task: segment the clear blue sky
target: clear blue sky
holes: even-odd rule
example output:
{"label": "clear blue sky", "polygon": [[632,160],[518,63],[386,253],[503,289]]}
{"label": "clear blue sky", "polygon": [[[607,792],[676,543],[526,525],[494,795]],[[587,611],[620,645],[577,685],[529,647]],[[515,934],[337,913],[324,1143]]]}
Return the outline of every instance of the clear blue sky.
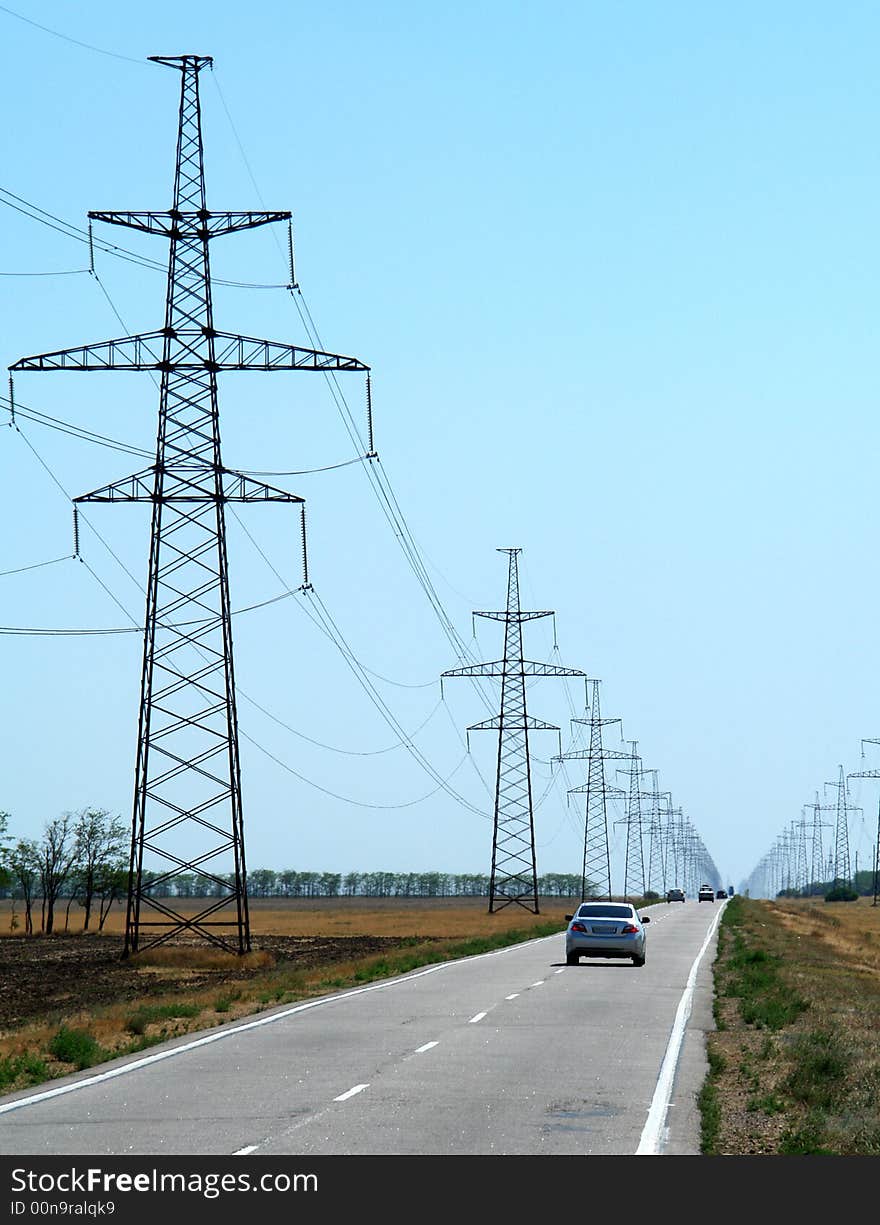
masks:
{"label": "clear blue sky", "polygon": [[[172,186],[178,79],[145,57],[197,52],[215,57],[202,91],[209,206],[293,210],[301,301],[277,289],[215,288],[215,318],[222,329],[309,345],[301,313],[307,305],[325,347],[372,365],[376,449],[450,621],[470,640],[472,609],[503,607],[507,568],[496,547],[522,546],[523,605],[556,610],[557,653],[549,619],[526,628],[527,653],[602,677],[604,706],[694,823],[723,876],[738,884],[826,781],[861,767],[860,738],[880,735],[876,575],[878,88],[879,9],[871,3],[639,3],[259,4],[253,15],[201,1],[133,6],[27,1],[0,8],[5,189],[78,227],[90,209],[167,208]],[[248,861],[251,868],[488,871],[492,823],[442,791],[395,737],[297,595],[235,618]],[[465,760],[463,729],[487,713],[467,682],[449,682],[441,707],[438,674],[458,662],[359,465],[275,481],[308,498],[311,580],[360,661],[377,674],[376,689],[438,773],[483,814],[491,813],[495,737],[475,734]],[[17,834],[36,834],[47,817],[92,804],[130,815],[140,660],[137,634],[71,637],[1,636],[0,802]],[[93,279],[85,246],[5,206],[0,213],[0,273],[75,272],[76,276],[0,276],[3,366],[28,355],[162,325],[164,276],[99,252]],[[21,627],[124,627],[142,617],[148,526],[146,507],[91,507],[82,530],[82,558],[0,578],[0,624]],[[141,468],[147,461],[25,421],[0,433],[0,571],[71,553],[70,498]],[[224,460],[230,468],[290,471],[350,460],[355,449],[325,384],[306,374],[227,376],[220,382]],[[147,374],[19,375],[15,397],[39,411],[145,450],[154,447],[157,393]],[[233,608],[245,608],[300,582],[297,522],[282,507],[240,509],[229,526]],[[535,736],[538,871],[580,871],[580,816],[564,795],[583,775],[549,770],[556,737]],[[216,277],[272,285],[288,280],[283,228],[214,243]],[[529,690],[530,712],[562,727],[564,748],[583,699],[578,684],[540,679]],[[876,823],[877,783],[855,784],[851,846],[867,867]],[[473,650],[485,660],[501,654],[500,627],[479,621]],[[164,260],[163,242],[109,230],[102,237]],[[341,383],[354,416],[363,416],[362,383]]]}

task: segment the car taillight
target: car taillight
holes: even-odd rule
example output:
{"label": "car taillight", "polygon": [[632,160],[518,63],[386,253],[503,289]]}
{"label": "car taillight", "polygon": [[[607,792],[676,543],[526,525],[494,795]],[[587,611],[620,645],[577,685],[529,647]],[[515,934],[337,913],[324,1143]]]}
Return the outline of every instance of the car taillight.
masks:
{"label": "car taillight", "polygon": [[622,934],[632,934],[637,933],[638,929],[637,927],[631,924],[625,924],[621,930]]}
{"label": "car taillight", "polygon": [[579,922],[575,922],[570,926],[572,931],[585,933],[587,929],[586,929],[585,925]]}

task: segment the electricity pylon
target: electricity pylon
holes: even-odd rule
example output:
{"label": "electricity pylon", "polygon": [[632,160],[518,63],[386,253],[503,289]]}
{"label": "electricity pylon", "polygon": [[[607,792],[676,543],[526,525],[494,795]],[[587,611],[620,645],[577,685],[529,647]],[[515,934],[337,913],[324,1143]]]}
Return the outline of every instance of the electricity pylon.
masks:
{"label": "electricity pylon", "polygon": [[[166,238],[170,245],[164,327],[154,331],[21,359],[12,371],[150,371],[161,375],[156,461],[150,468],[80,497],[75,502],[148,502],[152,513],[124,956],[188,932],[240,954],[249,950],[250,940],[224,505],[228,502],[300,504],[303,499],[226,468],[221,460],[217,376],[220,371],[260,370],[369,371],[356,359],[220,331],[214,327],[209,258],[210,240],[290,218],[290,212],[215,212],[207,208],[198,74],[213,62],[209,56],[149,57],[182,73],[172,207],[166,212],[89,212],[89,218]],[[193,873],[212,895],[195,916],[184,916],[156,893],[183,873]],[[160,863],[159,872],[144,870],[147,854]]]}
{"label": "electricity pylon", "polygon": [[792,833],[794,869],[794,882],[793,887],[801,897],[807,895],[807,824],[803,811],[800,818],[791,822]]}
{"label": "electricity pylon", "polygon": [[666,861],[668,870],[671,856],[671,880],[673,885],[677,887],[684,887],[684,869],[682,839],[682,833],[684,816],[682,807],[672,807],[672,798],[671,793],[663,793],[666,800]]}
{"label": "electricity pylon", "polygon": [[811,854],[809,892],[811,896],[823,880],[825,871],[822,829],[827,823],[821,821],[819,813],[825,811],[836,811],[836,805],[821,805],[818,791],[816,791],[814,803],[804,806],[813,813],[811,827],[812,832],[811,841]]}
{"label": "electricity pylon", "polygon": [[842,764],[839,768],[839,777],[837,783],[827,782],[826,786],[833,786],[837,788],[835,835],[833,858],[833,888],[846,883],[851,885],[849,848],[848,813],[862,811],[849,804],[848,789]]}
{"label": "electricity pylon", "polygon": [[502,660],[455,668],[442,673],[442,678],[465,677],[501,677],[501,703],[499,715],[473,725],[467,731],[493,730],[498,732],[498,746],[489,897],[489,914],[513,903],[535,914],[539,914],[528,732],[539,730],[560,731],[558,727],[529,716],[526,709],[526,678],[584,676],[583,671],[523,660],[522,623],[553,615],[552,611],[521,611],[518,570],[519,548],[503,548],[496,550],[509,555],[507,605],[505,611],[475,611],[473,615],[505,623],[504,656]]}
{"label": "electricity pylon", "polygon": [[587,896],[612,899],[610,852],[608,833],[607,800],[608,795],[624,795],[624,790],[606,784],[604,762],[611,759],[629,759],[629,753],[622,750],[606,749],[603,745],[602,727],[621,722],[619,718],[601,718],[599,691],[600,680],[593,679],[587,683],[592,686],[592,696],[589,708],[589,718],[571,720],[590,727],[589,748],[561,754],[552,761],[586,760],[588,775],[586,784],[570,789],[568,794],[585,794],[584,849],[583,853],[581,899]]}
{"label": "electricity pylon", "polygon": [[616,771],[629,777],[626,817],[616,824],[626,823],[626,842],[623,893],[625,897],[633,896],[641,898],[645,893],[645,873],[641,805],[641,794],[639,780],[642,774],[641,759],[637,751],[638,741],[631,741],[630,766],[628,770],[620,770]]}
{"label": "electricity pylon", "polygon": [[648,799],[651,805],[648,823],[648,854],[646,872],[646,892],[655,890],[658,884],[662,884],[662,891],[666,891],[665,857],[663,853],[663,841],[658,770],[655,768],[642,771],[643,775],[650,774],[653,778],[652,791],[640,793],[640,799]]}
{"label": "electricity pylon", "polygon": [[[878,812],[877,833],[873,856],[873,896],[872,905],[877,907],[880,894],[880,801],[878,801]],[[880,769],[872,769],[848,774],[848,778],[869,778],[876,779],[880,778]],[[875,738],[863,738],[861,742],[861,757],[865,758],[864,745],[868,743],[878,745],[880,740]]]}

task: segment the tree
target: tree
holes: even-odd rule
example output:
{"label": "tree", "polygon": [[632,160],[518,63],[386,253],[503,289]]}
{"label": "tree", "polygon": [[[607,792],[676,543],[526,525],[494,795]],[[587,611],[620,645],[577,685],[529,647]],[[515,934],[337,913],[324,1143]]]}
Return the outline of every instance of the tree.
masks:
{"label": "tree", "polygon": [[127,895],[128,887],[129,871],[127,862],[121,858],[114,863],[109,861],[101,865],[95,877],[95,898],[98,902],[99,920],[98,932],[102,932],[113,902]]}
{"label": "tree", "polygon": [[83,931],[89,931],[91,914],[99,877],[110,865],[117,866],[127,844],[127,830],[120,817],[111,815],[106,809],[84,809],[75,815],[73,830],[75,842],[74,850],[81,904],[84,909]]}
{"label": "tree", "polygon": [[73,829],[74,821],[72,814],[66,813],[46,823],[41,841],[37,847],[39,880],[42,893],[42,926],[46,934],[51,934],[54,928],[54,914],[55,904],[75,862],[76,856],[75,838]]}
{"label": "tree", "polygon": [[0,813],[0,888],[5,889],[9,887],[13,878],[9,863],[10,846],[11,840],[7,833],[10,814],[4,811]]}
{"label": "tree", "polygon": [[32,840],[20,839],[7,854],[7,861],[15,885],[20,892],[25,905],[25,933],[30,936],[33,932],[32,904],[39,873],[39,858],[38,845]]}

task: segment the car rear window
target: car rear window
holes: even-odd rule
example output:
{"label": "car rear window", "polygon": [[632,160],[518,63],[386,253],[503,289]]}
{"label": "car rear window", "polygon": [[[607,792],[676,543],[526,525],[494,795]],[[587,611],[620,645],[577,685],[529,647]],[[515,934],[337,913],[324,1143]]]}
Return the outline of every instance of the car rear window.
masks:
{"label": "car rear window", "polygon": [[578,917],[602,917],[607,918],[630,917],[634,914],[632,906],[620,904],[605,904],[594,903],[582,905],[578,911]]}

